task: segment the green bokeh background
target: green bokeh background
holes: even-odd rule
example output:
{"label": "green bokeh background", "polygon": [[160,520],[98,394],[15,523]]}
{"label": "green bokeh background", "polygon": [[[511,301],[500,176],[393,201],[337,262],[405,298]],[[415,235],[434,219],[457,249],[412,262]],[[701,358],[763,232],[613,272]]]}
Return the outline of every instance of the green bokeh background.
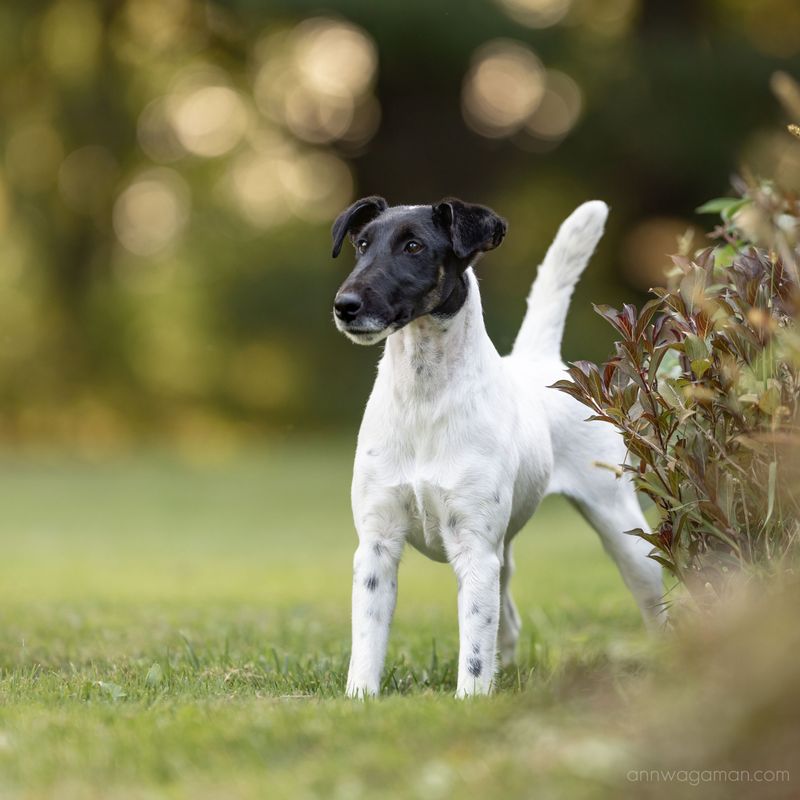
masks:
{"label": "green bokeh background", "polygon": [[[450,194],[491,205],[510,221],[510,236],[478,266],[488,329],[502,352],[512,343],[536,265],[562,218],[579,202],[599,196],[613,207],[607,234],[576,292],[563,344],[566,358],[604,358],[612,335],[590,304],[641,300],[688,229],[700,246],[705,224],[691,209],[728,189],[730,173],[747,169],[800,190],[800,144],[784,128],[800,119],[800,6],[796,0],[383,0],[312,2],[269,0],[0,0],[0,673],[0,796],[4,798],[559,797],[630,797],[629,767],[723,765],[785,768],[796,751],[796,638],[754,621],[762,639],[746,639],[735,627],[715,660],[692,661],[645,638],[633,600],[587,525],[564,499],[548,498],[518,541],[514,592],[524,624],[518,666],[498,675],[498,693],[471,704],[453,702],[457,637],[453,570],[408,551],[401,569],[400,594],[381,702],[353,705],[342,698],[349,650],[350,564],[355,543],[348,496],[354,435],[381,348],[357,348],[334,331],[331,301],[353,258],[330,259],[329,223],[352,198],[378,192],[393,202],[430,202]],[[529,133],[535,103],[496,137],[463,106],[488,51],[534,71],[488,84],[480,107],[494,120],[530,99],[546,68],[568,75],[582,96],[580,112],[555,139]],[[689,788],[636,785],[636,797],[688,797]],[[752,786],[727,783],[702,788],[708,797],[749,796]],[[758,785],[764,796],[778,797],[785,786]]]}
{"label": "green bokeh background", "polygon": [[[356,348],[335,333],[330,321],[331,297],[348,270],[351,254],[330,260],[328,226],[341,205],[362,194],[381,193],[392,202],[428,202],[450,193],[491,205],[509,219],[510,233],[503,247],[480,266],[488,328],[501,351],[512,343],[536,265],[560,220],[580,201],[600,196],[613,207],[608,233],[577,292],[563,348],[568,358],[603,358],[611,336],[589,305],[636,300],[655,282],[681,231],[706,223],[691,211],[705,199],[726,192],[730,173],[744,167],[800,187],[800,147],[782,126],[800,113],[797,88],[787,77],[800,75],[798,6],[791,0],[689,0],[657,4],[635,0],[443,3],[346,0],[326,3],[61,0],[0,5],[0,435],[7,445],[60,445],[100,458],[144,441],[167,439],[192,452],[226,451],[246,440],[300,430],[353,431],[369,387],[378,350]],[[296,76],[276,68],[258,84],[264,64],[279,64],[310,18],[318,26],[349,26],[376,56],[375,72],[360,95],[373,119],[358,141],[304,132],[259,100],[259,91],[297,99]],[[460,95],[481,46],[526,47],[547,67],[570,75],[582,93],[581,116],[565,136],[549,143],[519,132],[496,138],[480,135],[466,123]],[[177,146],[167,123],[148,146],[148,122],[178,97],[191,74],[233,91],[248,120],[238,141],[211,157]],[[145,196],[132,234],[124,215],[126,191],[148,177],[157,182],[180,219],[158,240],[163,208]],[[289,202],[247,158],[276,145],[287,149],[294,194]],[[261,203],[277,190],[278,203],[253,222],[229,189],[237,174]],[[514,8],[560,6],[567,13],[558,23],[539,29],[513,19]],[[200,124],[214,124],[214,108],[199,101]]]}

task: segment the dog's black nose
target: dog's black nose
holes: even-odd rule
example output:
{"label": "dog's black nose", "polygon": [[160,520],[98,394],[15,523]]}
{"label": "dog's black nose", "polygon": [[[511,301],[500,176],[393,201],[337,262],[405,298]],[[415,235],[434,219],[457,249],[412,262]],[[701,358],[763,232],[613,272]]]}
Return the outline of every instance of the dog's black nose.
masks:
{"label": "dog's black nose", "polygon": [[360,296],[353,292],[344,292],[337,296],[334,303],[335,312],[337,317],[344,322],[348,322],[354,319],[358,314],[362,307],[362,301]]}

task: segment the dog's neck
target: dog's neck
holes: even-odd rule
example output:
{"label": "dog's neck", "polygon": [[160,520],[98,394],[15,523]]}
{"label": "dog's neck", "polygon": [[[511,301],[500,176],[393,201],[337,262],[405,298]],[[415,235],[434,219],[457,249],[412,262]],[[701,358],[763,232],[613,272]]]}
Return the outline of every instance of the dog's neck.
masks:
{"label": "dog's neck", "polygon": [[421,398],[435,397],[453,383],[463,383],[471,377],[482,375],[486,360],[498,356],[485,329],[477,280],[471,268],[464,275],[464,300],[453,314],[447,314],[447,301],[434,313],[428,314],[414,320],[388,338],[384,357],[381,364],[381,370],[387,369],[396,392],[403,396]]}

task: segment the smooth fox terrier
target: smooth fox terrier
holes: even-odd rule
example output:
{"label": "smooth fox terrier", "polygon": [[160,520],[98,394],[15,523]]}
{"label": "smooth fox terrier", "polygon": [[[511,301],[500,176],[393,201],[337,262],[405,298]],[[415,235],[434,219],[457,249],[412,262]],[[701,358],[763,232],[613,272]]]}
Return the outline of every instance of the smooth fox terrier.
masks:
{"label": "smooth fox terrier", "polygon": [[397,593],[398,564],[406,541],[434,560],[451,563],[457,578],[460,639],[456,696],[488,693],[493,685],[498,647],[503,664],[513,660],[521,622],[508,588],[513,569],[512,540],[548,493],[566,494],[596,530],[635,599],[648,626],[658,628],[664,620],[662,574],[645,541],[624,531],[647,527],[632,484],[595,462],[623,463],[626,454],[622,438],[608,424],[585,421],[586,411],[574,398],[546,388],[564,375],[560,346],[572,291],[601,237],[608,210],[602,201],[585,202],[563,223],[541,266],[528,298],[528,309],[510,355],[501,358],[486,332],[474,266],[478,257],[503,242],[507,223],[489,208],[449,198],[433,205],[389,207],[383,198],[374,196],[358,200],[337,218],[332,228],[334,258],[348,235],[355,247],[357,264],[334,298],[335,326],[358,345],[387,341],[359,432],[352,487],[352,507],[359,540],[354,560],[352,607],[352,649],[346,694],[356,697],[378,694]]}

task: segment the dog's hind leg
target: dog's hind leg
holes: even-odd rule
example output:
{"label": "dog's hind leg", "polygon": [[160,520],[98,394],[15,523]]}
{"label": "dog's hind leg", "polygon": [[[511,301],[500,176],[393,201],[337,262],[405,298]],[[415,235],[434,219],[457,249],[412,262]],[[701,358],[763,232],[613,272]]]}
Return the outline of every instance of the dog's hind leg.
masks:
{"label": "dog's hind leg", "polygon": [[498,638],[498,647],[501,666],[507,666],[512,664],[515,658],[521,623],[519,614],[510,592],[510,582],[515,570],[511,541],[505,543],[504,559],[500,575],[500,616]]}
{"label": "dog's hind leg", "polygon": [[617,479],[610,476],[595,481],[593,492],[570,498],[599,535],[604,548],[615,562],[623,580],[635,599],[648,630],[662,629],[667,618],[663,597],[664,593],[662,569],[658,563],[648,557],[651,547],[646,541],[626,532],[638,528],[649,531],[649,526],[639,506],[635,492],[627,477]]}
{"label": "dog's hind leg", "polygon": [[585,421],[586,409],[572,399],[564,399],[554,392],[546,397],[556,460],[548,492],[567,495],[599,535],[604,548],[616,564],[625,583],[633,595],[648,629],[662,628],[666,621],[662,567],[648,555],[652,547],[644,539],[626,532],[638,528],[649,531],[649,527],[640,507],[634,486],[627,473],[620,474],[612,467],[626,462],[627,454],[623,438],[607,423]]}

